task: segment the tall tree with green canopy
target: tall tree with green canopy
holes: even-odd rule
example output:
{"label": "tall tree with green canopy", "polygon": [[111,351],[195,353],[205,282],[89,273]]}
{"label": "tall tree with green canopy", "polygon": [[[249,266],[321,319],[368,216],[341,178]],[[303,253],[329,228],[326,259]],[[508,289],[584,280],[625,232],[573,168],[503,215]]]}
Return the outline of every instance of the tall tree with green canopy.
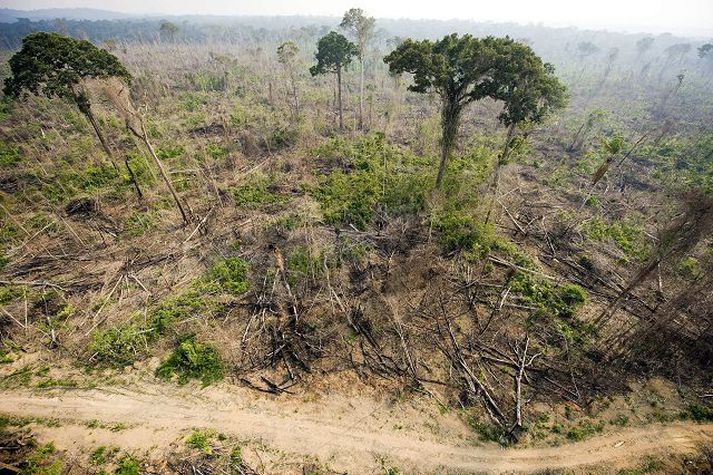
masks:
{"label": "tall tree with green canopy", "polygon": [[360,64],[360,83],[359,114],[358,121],[359,129],[363,128],[364,78],[364,64],[367,45],[372,36],[374,31],[375,19],[372,17],[366,16],[364,11],[359,8],[352,8],[344,14],[340,27],[352,33],[357,41],[358,52],[358,57]]}
{"label": "tall tree with green canopy", "polygon": [[409,73],[413,75],[413,83],[407,89],[419,93],[437,92],[441,99],[441,126],[442,130],[440,163],[436,181],[436,188],[440,188],[447,166],[447,162],[455,143],[462,111],[470,103],[481,99],[493,93],[495,84],[492,78],[497,64],[497,53],[496,46],[499,40],[492,37],[477,39],[469,35],[451,34],[438,41],[407,39],[388,55],[384,59],[393,74]]}
{"label": "tall tree with green canopy", "polygon": [[[491,178],[489,187],[493,196],[497,189],[501,166],[506,163],[512,149],[511,145],[517,128],[525,124],[539,124],[551,113],[564,107],[567,99],[565,86],[558,79],[551,64],[543,62],[529,46],[506,37],[498,39],[495,46],[497,59],[492,78],[493,88],[490,95],[493,99],[503,101],[504,107],[497,119],[508,128],[505,142]],[[488,214],[489,218],[492,202]]]}
{"label": "tall tree with green canopy", "polygon": [[89,96],[85,86],[85,79],[105,79],[114,76],[130,82],[131,76],[117,58],[107,51],[96,47],[88,41],[78,40],[55,33],[38,32],[29,35],[23,39],[22,48],[9,59],[11,76],[5,79],[4,92],[7,96],[17,98],[27,94],[44,95],[48,97],[58,97],[75,104],[90,122],[105,152],[116,169],[113,155],[92,111]]}
{"label": "tall tree with green canopy", "polygon": [[490,97],[504,102],[504,108],[498,118],[501,123],[509,128],[500,161],[506,161],[510,152],[510,146],[517,127],[523,124],[539,124],[551,113],[564,107],[567,100],[566,89],[555,74],[554,66],[543,62],[528,45],[523,44],[506,37],[499,39],[496,47],[498,63],[493,74],[494,90]]}
{"label": "tall tree with green canopy", "polygon": [[327,73],[336,73],[337,81],[338,108],[339,116],[339,128],[343,130],[342,79],[342,70],[350,64],[354,57],[358,56],[358,48],[344,36],[334,31],[332,31],[318,40],[318,48],[315,57],[318,63],[310,68],[310,72],[312,76],[321,75]]}

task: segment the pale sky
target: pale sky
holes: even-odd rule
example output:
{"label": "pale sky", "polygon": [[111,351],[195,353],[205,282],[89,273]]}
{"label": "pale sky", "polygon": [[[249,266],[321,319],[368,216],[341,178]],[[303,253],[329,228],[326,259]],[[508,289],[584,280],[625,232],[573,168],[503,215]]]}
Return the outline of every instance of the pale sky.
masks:
{"label": "pale sky", "polygon": [[160,14],[275,15],[316,15],[339,16],[350,7],[360,7],[376,18],[449,19],[455,18],[482,21],[529,23],[542,23],[549,26],[576,26],[588,28],[602,28],[633,32],[645,31],[657,33],[668,31],[674,33],[695,36],[713,37],[713,0],[473,0],[225,0],[0,0],[0,7],[22,9],[83,7],[103,9],[128,13]]}

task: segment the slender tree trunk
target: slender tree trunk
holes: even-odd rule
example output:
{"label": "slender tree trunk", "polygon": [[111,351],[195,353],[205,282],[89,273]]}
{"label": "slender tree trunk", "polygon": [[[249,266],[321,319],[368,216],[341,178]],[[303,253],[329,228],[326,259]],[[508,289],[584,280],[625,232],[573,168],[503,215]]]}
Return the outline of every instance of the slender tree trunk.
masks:
{"label": "slender tree trunk", "polygon": [[443,102],[441,114],[441,122],[442,130],[440,163],[435,185],[436,189],[440,189],[447,166],[448,159],[455,144],[457,136],[461,109],[455,99],[443,98]]}
{"label": "slender tree trunk", "polygon": [[585,120],[576,132],[572,142],[567,149],[567,151],[571,152],[576,150],[577,146],[578,140],[587,123],[587,119],[585,119]]}
{"label": "slender tree trunk", "polygon": [[183,220],[186,225],[190,223],[189,218],[166,171],[156,153],[148,138],[143,122],[140,122],[141,130],[140,132],[127,122],[127,126],[132,133],[143,142],[156,164],[162,177],[172,196],[181,214]]}
{"label": "slender tree trunk", "polygon": [[490,202],[486,216],[485,225],[489,222],[496,199],[497,192],[499,184],[499,178],[501,167],[506,161],[511,151],[510,146],[515,133],[516,123],[512,123],[508,128],[506,139],[502,152],[495,164],[495,168],[492,174],[491,180],[488,187],[488,192],[491,196]]}
{"label": "slender tree trunk", "polygon": [[507,134],[500,160],[499,164],[506,162],[511,152],[510,146],[514,137],[516,125],[514,122],[508,128]]}
{"label": "slender tree trunk", "polygon": [[[85,114],[92,126],[100,142],[102,147],[116,171],[119,172],[113,153],[106,140],[93,113],[88,105],[82,104],[80,107],[81,111]],[[134,173],[131,169],[127,158],[125,157],[124,161],[130,177],[137,193],[138,200],[143,198],[143,196]]]}
{"label": "slender tree trunk", "polygon": [[297,90],[297,86],[295,77],[294,70],[290,69],[290,76],[292,87],[292,91],[294,104],[295,114],[295,118],[296,120],[299,116],[299,103]]}
{"label": "slender tree trunk", "polygon": [[343,125],[343,109],[342,102],[341,67],[337,67],[337,89],[338,103],[339,125],[339,130],[343,130],[344,126]]}
{"label": "slender tree trunk", "polygon": [[135,175],[133,171],[130,166],[128,158],[125,154],[124,157],[124,162],[128,172],[136,191],[138,199],[141,200],[143,199],[143,195],[141,190],[139,186]]}
{"label": "slender tree trunk", "polygon": [[363,130],[363,113],[364,91],[364,62],[363,57],[360,57],[360,86],[359,109],[359,121],[358,126],[360,130]]}
{"label": "slender tree trunk", "polygon": [[95,117],[91,111],[90,107],[82,108],[82,110],[92,126],[100,142],[102,147],[109,159],[113,167],[118,173],[118,167],[115,162],[113,154],[103,134]]}
{"label": "slender tree trunk", "polygon": [[140,137],[146,146],[157,165],[162,176],[172,196],[178,207],[185,224],[189,224],[189,219],[173,186],[163,165],[154,150],[145,133]]}

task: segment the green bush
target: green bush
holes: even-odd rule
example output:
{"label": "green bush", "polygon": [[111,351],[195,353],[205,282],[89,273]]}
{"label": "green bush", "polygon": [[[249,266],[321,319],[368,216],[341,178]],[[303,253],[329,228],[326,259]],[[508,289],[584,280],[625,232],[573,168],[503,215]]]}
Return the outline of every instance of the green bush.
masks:
{"label": "green bush", "polygon": [[278,150],[290,147],[296,143],[299,136],[298,130],[288,127],[277,127],[272,133],[270,140],[270,149],[274,150]]}
{"label": "green bush", "polygon": [[206,455],[210,455],[213,453],[212,448],[210,444],[211,440],[215,435],[214,431],[210,430],[194,430],[186,440],[186,445],[191,448],[199,450]]}
{"label": "green bush", "polygon": [[215,264],[210,270],[207,277],[222,290],[236,294],[246,293],[250,286],[248,281],[249,269],[249,265],[247,261],[237,257],[226,259]]}
{"label": "green bush", "polygon": [[156,369],[156,376],[167,380],[177,375],[179,384],[185,384],[191,379],[199,379],[204,387],[222,379],[224,375],[224,368],[217,349],[210,345],[197,342],[193,335],[182,339],[172,354]]}
{"label": "green bush", "polygon": [[507,445],[507,429],[490,424],[483,423],[472,417],[468,418],[468,423],[473,430],[478,434],[481,440],[486,441],[495,442],[502,445]]}
{"label": "green bush", "polygon": [[713,408],[697,404],[690,404],[685,410],[680,413],[680,418],[692,420],[698,422],[713,422]]}
{"label": "green bush", "polygon": [[197,313],[205,309],[208,305],[204,297],[192,289],[185,293],[176,297],[165,300],[149,313],[148,324],[158,335],[163,335],[170,329],[174,322],[192,317]]}
{"label": "green bush", "polygon": [[432,182],[427,161],[386,143],[383,134],[375,134],[353,142],[347,142],[342,139],[334,139],[314,152],[320,159],[330,165],[336,162],[345,161],[349,170],[335,170],[320,178],[319,186],[309,190],[319,203],[326,223],[336,225],[350,224],[363,231],[370,224],[378,208],[393,215],[413,214],[424,208],[426,193]]}
{"label": "green bush", "polygon": [[235,187],[231,189],[236,206],[242,208],[254,209],[266,204],[276,204],[284,201],[284,198],[277,194],[273,193],[268,190],[268,180],[263,178],[258,178],[247,184]]}
{"label": "green bush", "polygon": [[442,212],[434,217],[433,227],[438,233],[438,241],[443,251],[447,253],[453,252],[464,251],[476,257],[482,257],[488,254],[493,246],[495,238],[493,230],[491,226],[487,226],[478,221],[468,214],[459,210],[452,209],[447,211]]}
{"label": "green bush", "polygon": [[20,162],[22,158],[21,153],[19,147],[9,145],[2,141],[0,141],[0,167],[5,167],[9,168],[14,166]]}
{"label": "green bush", "polygon": [[572,441],[581,441],[594,435],[600,432],[604,429],[604,423],[598,423],[596,424],[589,420],[585,420],[579,424],[579,425],[568,430],[567,434],[567,438]]}
{"label": "green bush", "polygon": [[140,461],[134,457],[128,454],[125,454],[118,460],[116,470],[114,471],[115,475],[140,475]]}
{"label": "green bush", "polygon": [[572,317],[575,313],[588,299],[586,291],[576,284],[567,283],[560,286],[553,286],[549,281],[537,278],[529,273],[519,271],[514,273],[510,281],[512,291],[518,293],[525,302],[540,309],[540,312],[558,317]]}
{"label": "green bush", "polygon": [[97,361],[116,367],[123,367],[132,364],[140,354],[142,354],[152,336],[151,330],[146,331],[143,327],[135,324],[128,324],[94,332],[89,347],[94,354]]}

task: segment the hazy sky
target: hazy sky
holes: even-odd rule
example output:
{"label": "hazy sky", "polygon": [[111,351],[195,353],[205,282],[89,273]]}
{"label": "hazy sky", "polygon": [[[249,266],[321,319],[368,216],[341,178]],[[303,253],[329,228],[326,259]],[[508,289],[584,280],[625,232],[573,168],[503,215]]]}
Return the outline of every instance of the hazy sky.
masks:
{"label": "hazy sky", "polygon": [[433,0],[429,1],[417,0],[31,0],[0,0],[0,7],[23,9],[78,7],[97,8],[130,13],[180,14],[315,15],[341,15],[347,8],[359,6],[373,16],[396,18],[470,19],[478,21],[511,21],[521,23],[543,23],[547,25],[605,28],[630,31],[671,32],[675,33],[702,36],[713,36],[713,0]]}

